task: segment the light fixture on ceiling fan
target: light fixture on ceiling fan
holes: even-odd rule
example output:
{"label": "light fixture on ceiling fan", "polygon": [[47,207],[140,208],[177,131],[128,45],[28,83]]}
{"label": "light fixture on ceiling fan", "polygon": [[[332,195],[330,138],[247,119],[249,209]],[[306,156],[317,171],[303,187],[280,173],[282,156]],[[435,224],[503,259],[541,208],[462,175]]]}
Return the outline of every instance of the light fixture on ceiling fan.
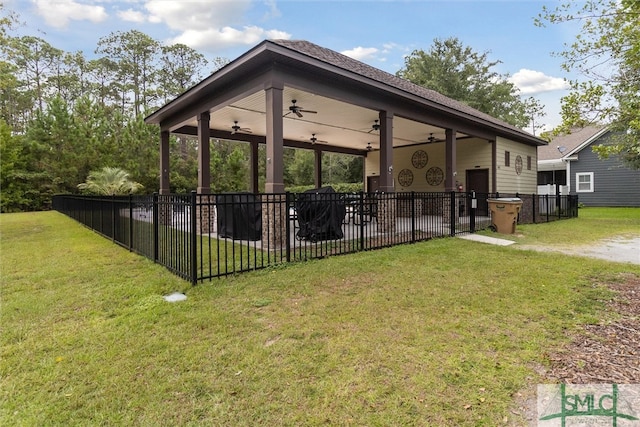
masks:
{"label": "light fixture on ceiling fan", "polygon": [[328,141],[322,140],[320,140],[317,138],[315,133],[313,133],[311,138],[310,139],[310,140],[312,144],[321,143],[328,143]]}
{"label": "light fixture on ceiling fan", "polygon": [[238,121],[236,120],[231,128],[232,129],[231,133],[232,135],[238,133],[252,133],[250,128],[245,128],[241,127],[238,125]]}
{"label": "light fixture on ceiling fan", "polygon": [[291,101],[293,105],[289,106],[289,111],[283,116],[285,117],[292,113],[299,117],[299,118],[303,117],[303,113],[317,114],[317,111],[309,110],[307,110],[300,106],[296,104],[297,100],[294,99]]}
{"label": "light fixture on ceiling fan", "polygon": [[430,132],[429,136],[426,141],[423,142],[428,143],[433,143],[445,141],[442,139],[437,139],[432,132],[431,134]]}

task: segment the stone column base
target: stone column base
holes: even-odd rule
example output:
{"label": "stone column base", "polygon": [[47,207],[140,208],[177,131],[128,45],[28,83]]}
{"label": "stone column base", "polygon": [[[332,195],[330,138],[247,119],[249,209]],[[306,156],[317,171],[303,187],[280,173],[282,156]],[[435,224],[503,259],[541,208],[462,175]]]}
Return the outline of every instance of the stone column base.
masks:
{"label": "stone column base", "polygon": [[288,208],[285,194],[263,194],[261,199],[262,203],[262,239],[263,247],[267,247],[271,249],[281,248],[285,246],[288,238],[286,227],[286,212]]}
{"label": "stone column base", "polygon": [[215,202],[215,195],[198,195],[197,198],[196,210],[197,208],[196,217],[197,224],[196,228],[199,234],[210,234],[215,232],[216,217]]}
{"label": "stone column base", "polygon": [[386,194],[377,200],[377,231],[381,233],[391,233],[395,232],[396,226],[396,218],[397,204],[395,196]]}

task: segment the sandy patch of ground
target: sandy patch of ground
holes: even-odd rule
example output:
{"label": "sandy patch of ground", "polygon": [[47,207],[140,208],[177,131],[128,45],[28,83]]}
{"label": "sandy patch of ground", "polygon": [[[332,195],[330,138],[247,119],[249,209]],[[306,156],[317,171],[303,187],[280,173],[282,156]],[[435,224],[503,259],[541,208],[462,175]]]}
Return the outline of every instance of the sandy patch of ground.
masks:
{"label": "sandy patch of ground", "polygon": [[541,251],[546,252],[558,252],[570,255],[582,256],[602,259],[615,262],[630,263],[640,265],[640,237],[616,237],[604,240],[595,244],[587,245],[582,245],[568,248],[564,247],[529,245],[514,245],[515,248]]}

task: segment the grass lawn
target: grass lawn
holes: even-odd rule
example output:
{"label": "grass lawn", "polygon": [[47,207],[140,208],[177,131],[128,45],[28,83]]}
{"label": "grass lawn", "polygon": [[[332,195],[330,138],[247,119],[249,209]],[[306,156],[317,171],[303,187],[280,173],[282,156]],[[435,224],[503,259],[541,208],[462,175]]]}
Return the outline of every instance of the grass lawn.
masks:
{"label": "grass lawn", "polygon": [[[611,315],[602,311],[602,302],[612,296],[602,285],[629,273],[640,275],[640,266],[513,249],[450,238],[284,266],[200,284],[194,288],[160,266],[127,251],[56,212],[0,215],[2,283],[0,373],[0,425],[32,426],[117,425],[157,426],[396,425],[436,426],[493,425],[517,421],[509,410],[519,389],[540,381],[535,368],[545,365],[545,353],[565,343],[567,331]],[[600,237],[601,232],[631,233],[640,226],[640,210],[582,210],[578,219],[517,228],[527,243],[573,239],[581,244]],[[165,303],[162,296],[176,291],[186,292],[187,301]]]}

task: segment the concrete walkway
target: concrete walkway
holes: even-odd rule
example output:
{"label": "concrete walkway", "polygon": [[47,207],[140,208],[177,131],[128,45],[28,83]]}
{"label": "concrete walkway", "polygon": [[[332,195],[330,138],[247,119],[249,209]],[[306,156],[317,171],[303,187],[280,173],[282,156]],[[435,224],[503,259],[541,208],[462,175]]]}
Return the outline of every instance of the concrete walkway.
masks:
{"label": "concrete walkway", "polygon": [[475,234],[466,234],[464,235],[460,235],[457,237],[467,240],[496,245],[501,246],[508,246],[517,242],[509,240],[503,239],[487,236]]}

